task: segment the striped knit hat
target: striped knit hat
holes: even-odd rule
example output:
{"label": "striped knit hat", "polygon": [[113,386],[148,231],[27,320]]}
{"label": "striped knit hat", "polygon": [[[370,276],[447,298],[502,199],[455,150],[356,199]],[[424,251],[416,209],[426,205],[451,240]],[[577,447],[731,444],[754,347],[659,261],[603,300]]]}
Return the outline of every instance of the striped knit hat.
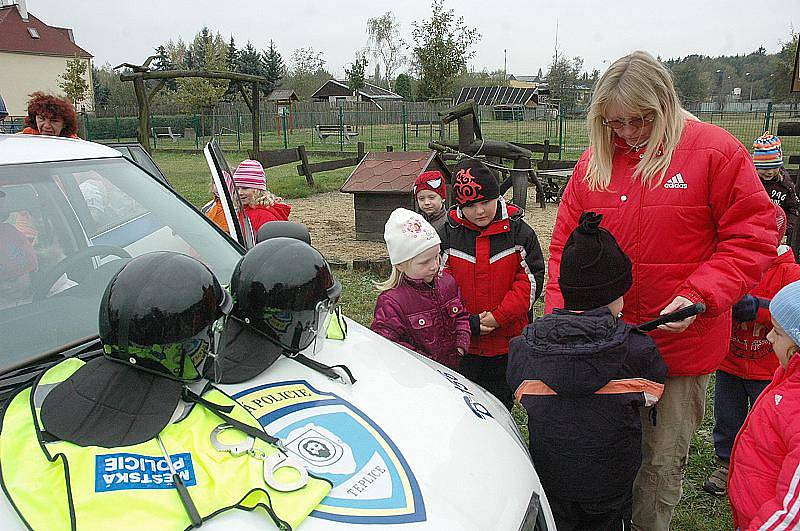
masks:
{"label": "striped knit hat", "polygon": [[234,172],[233,179],[237,187],[258,189],[266,191],[267,189],[265,173],[261,163],[255,160],[247,159],[242,161]]}
{"label": "striped knit hat", "polygon": [[753,156],[754,164],[757,169],[779,168],[783,166],[781,141],[777,136],[771,135],[768,130],[760,137],[754,141],[753,146],[754,151]]}

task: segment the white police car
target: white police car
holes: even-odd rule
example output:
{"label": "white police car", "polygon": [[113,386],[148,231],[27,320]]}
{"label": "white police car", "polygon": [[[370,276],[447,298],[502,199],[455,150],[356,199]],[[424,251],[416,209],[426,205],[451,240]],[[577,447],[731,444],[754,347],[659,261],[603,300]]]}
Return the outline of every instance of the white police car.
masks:
{"label": "white police car", "polygon": [[[355,322],[348,321],[349,332],[345,341],[327,340],[316,360],[329,364],[345,363],[359,380],[353,385],[337,383],[289,359],[280,359],[256,379],[225,388],[272,433],[282,438],[289,450],[314,472],[333,481],[335,487],[299,529],[310,531],[375,526],[385,530],[555,530],[552,516],[525,445],[509,413],[490,395],[458,374],[383,339]],[[226,186],[227,163],[213,145],[205,150],[218,189],[224,190],[224,201],[234,238],[225,235],[169,186],[109,147],[82,141],[39,136],[0,135],[0,226],[0,239],[23,236],[34,250],[9,270],[0,268],[0,397],[3,406],[16,387],[28,384],[44,367],[66,356],[84,356],[98,348],[98,302],[109,279],[131,257],[155,250],[174,250],[199,258],[224,282],[229,280],[235,264],[252,244],[252,233],[233,222],[231,189]],[[267,520],[257,512],[230,511],[202,524],[209,529],[263,529]],[[8,500],[0,495],[0,529],[25,529]]]}

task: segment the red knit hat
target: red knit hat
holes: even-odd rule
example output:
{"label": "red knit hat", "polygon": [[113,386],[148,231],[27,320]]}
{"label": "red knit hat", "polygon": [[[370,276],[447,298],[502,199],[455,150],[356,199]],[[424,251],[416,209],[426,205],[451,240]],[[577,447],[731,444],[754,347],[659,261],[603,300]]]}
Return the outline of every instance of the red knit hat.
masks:
{"label": "red knit hat", "polygon": [[418,193],[423,190],[430,190],[437,194],[444,200],[446,200],[446,188],[443,176],[441,172],[437,170],[424,172],[417,177],[412,188],[412,192],[415,198]]}
{"label": "red knit hat", "polygon": [[267,190],[265,173],[261,163],[255,160],[247,159],[242,161],[234,172],[233,179],[237,187],[261,189],[265,191]]}
{"label": "red knit hat", "polygon": [[38,266],[37,256],[31,244],[23,234],[11,225],[7,223],[0,223],[0,280],[6,280],[16,278],[36,270]]}

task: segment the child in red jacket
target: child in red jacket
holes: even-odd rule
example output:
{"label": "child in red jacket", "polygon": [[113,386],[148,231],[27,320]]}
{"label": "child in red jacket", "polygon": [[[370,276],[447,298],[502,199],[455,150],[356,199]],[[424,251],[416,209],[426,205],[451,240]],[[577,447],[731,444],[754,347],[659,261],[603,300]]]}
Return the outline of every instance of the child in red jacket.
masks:
{"label": "child in red jacket", "polygon": [[770,302],[773,330],[767,335],[780,365],[770,383],[757,400],[736,439],[731,456],[728,490],[735,529],[743,531],[800,529],[800,421],[800,356],[796,355],[800,347],[800,281],[784,286]]}
{"label": "child in red jacket", "polygon": [[288,221],[291,210],[291,206],[283,202],[282,198],[276,196],[267,190],[266,179],[263,167],[258,161],[248,159],[241,162],[234,173],[233,178],[243,205],[245,214],[249,219],[254,233],[257,234],[260,227],[265,223],[271,221]]}
{"label": "child in red jacket", "polygon": [[[719,466],[703,484],[703,489],[712,494],[725,495],[731,450],[736,436],[753,404],[769,383],[778,365],[778,361],[767,338],[771,325],[770,311],[763,302],[773,297],[783,286],[800,279],[800,268],[788,246],[782,245],[778,247],[778,255],[758,285],[733,306],[733,325],[729,351],[716,373],[714,404],[715,425],[713,431],[714,446]],[[787,227],[787,218],[780,206],[775,206],[778,232],[781,241]]]}
{"label": "child in red jacket", "polygon": [[509,341],[520,334],[529,321],[534,302],[542,291],[544,272],[544,261],[538,238],[533,230],[523,219],[523,209],[507,203],[500,195],[498,181],[488,168],[478,160],[466,159],[455,166],[453,185],[455,207],[449,211],[447,221],[440,232],[442,241],[443,265],[455,278],[470,316],[472,339],[468,352],[461,361],[459,372],[484,388],[495,396],[510,410],[513,405],[512,392],[506,380]]}

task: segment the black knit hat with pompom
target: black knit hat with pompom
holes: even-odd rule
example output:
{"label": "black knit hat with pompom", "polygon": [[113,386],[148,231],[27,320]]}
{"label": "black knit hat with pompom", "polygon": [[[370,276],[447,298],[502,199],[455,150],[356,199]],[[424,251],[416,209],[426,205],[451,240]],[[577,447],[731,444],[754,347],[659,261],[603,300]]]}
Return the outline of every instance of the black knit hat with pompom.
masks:
{"label": "black knit hat with pompom", "polygon": [[565,309],[574,310],[589,310],[607,305],[625,294],[632,286],[632,270],[631,261],[621,248],[612,234],[600,226],[603,215],[585,211],[580,218],[578,226],[569,237],[563,250],[558,282],[563,296]]}

